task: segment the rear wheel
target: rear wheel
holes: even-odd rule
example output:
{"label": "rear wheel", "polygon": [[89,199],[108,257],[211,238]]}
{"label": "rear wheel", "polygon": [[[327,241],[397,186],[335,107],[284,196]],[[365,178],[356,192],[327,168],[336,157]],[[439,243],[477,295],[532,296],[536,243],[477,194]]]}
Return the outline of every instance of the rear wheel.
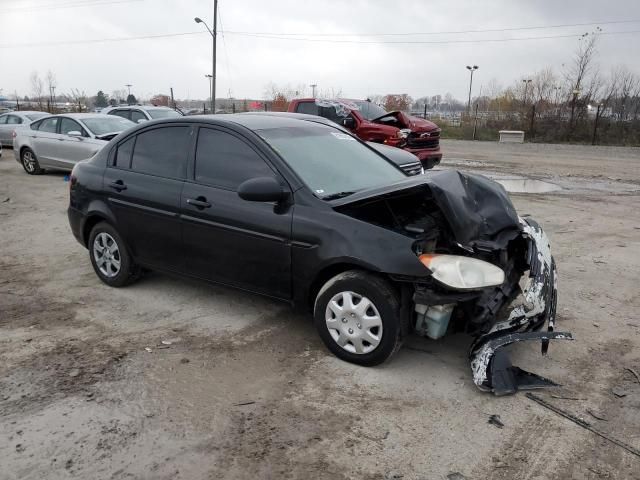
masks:
{"label": "rear wheel", "polygon": [[365,272],[353,270],[342,273],[334,277],[325,284],[317,295],[314,307],[314,323],[324,343],[337,357],[350,362],[367,366],[377,365],[385,361],[399,349],[402,339],[399,302],[397,294],[388,282],[377,276]]}
{"label": "rear wheel", "polygon": [[25,148],[21,154],[21,162],[24,169],[28,174],[33,175],[38,175],[44,173],[44,169],[41,168],[37,159],[34,152],[28,148]]}
{"label": "rear wheel", "polygon": [[91,232],[88,245],[91,262],[95,272],[102,281],[108,285],[114,287],[121,287],[129,284],[135,281],[140,275],[140,268],[133,260],[128,252],[124,243],[120,236],[113,226],[105,222],[100,222],[94,226]]}

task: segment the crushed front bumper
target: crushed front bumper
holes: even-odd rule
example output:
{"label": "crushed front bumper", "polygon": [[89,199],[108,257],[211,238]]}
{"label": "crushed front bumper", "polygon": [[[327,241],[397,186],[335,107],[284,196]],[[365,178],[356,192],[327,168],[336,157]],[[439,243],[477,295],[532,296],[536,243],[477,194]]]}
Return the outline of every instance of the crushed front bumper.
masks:
{"label": "crushed front bumper", "polygon": [[489,332],[477,338],[472,345],[469,354],[474,381],[482,391],[490,391],[497,395],[512,394],[519,390],[557,386],[554,382],[511,365],[508,355],[502,348],[508,345],[523,341],[540,340],[543,356],[547,352],[549,341],[558,339],[573,340],[572,335],[567,332],[555,332],[557,293],[557,279],[555,263],[550,251],[549,243],[546,235],[537,223],[529,219],[521,219],[523,233],[528,245],[526,261],[529,267],[527,282],[519,302],[508,306],[510,310],[506,320],[495,324]]}

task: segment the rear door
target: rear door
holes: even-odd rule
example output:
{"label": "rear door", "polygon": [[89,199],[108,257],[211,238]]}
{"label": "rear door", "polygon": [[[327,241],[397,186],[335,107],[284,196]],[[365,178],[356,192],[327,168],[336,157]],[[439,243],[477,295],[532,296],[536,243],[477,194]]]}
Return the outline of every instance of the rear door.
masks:
{"label": "rear door", "polygon": [[5,145],[9,145],[8,137],[11,135],[8,132],[8,128],[9,128],[6,124],[8,116],[8,115],[4,114],[6,115],[0,115],[0,144]]}
{"label": "rear door", "polygon": [[135,258],[141,263],[149,266],[178,271],[183,271],[182,241],[179,216],[181,195],[186,171],[187,160],[193,136],[192,126],[183,124],[178,125],[164,124],[143,130],[119,143],[110,156],[110,165],[104,176],[104,188],[108,193],[108,200],[116,218],[116,227],[123,236]]}
{"label": "rear door", "polygon": [[292,208],[282,208],[274,203],[251,202],[241,199],[237,193],[237,187],[243,182],[251,178],[272,176],[287,185],[255,145],[236,133],[222,128],[200,127],[198,135],[193,167],[183,191],[181,204],[182,212],[185,261],[188,273],[210,280],[282,298],[291,298],[291,258],[290,245]]}
{"label": "rear door", "polygon": [[56,155],[59,139],[58,128],[61,117],[48,117],[41,121],[37,130],[32,130],[28,133],[32,138],[32,144],[37,158],[41,166],[58,167],[66,168],[66,164],[60,162]]}

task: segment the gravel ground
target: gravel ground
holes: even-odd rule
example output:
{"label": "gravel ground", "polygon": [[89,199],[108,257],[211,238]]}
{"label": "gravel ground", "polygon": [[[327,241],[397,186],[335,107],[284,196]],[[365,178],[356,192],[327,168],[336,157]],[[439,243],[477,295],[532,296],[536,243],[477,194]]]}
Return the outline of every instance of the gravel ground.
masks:
{"label": "gravel ground", "polygon": [[[640,478],[640,458],[519,395],[498,398],[478,391],[473,385],[465,353],[471,339],[460,334],[438,342],[411,337],[393,360],[378,368],[364,368],[341,362],[324,349],[307,316],[292,313],[286,305],[236,291],[152,273],[128,289],[111,289],[100,283],[91,268],[87,253],[72,237],[66,220],[67,185],[61,173],[27,176],[5,148],[0,167],[0,479],[216,479],[220,478],[443,479],[456,471],[468,479],[619,479]],[[504,144],[443,141],[445,157],[442,167],[477,171],[498,178],[536,178],[562,187],[553,193],[512,195],[518,210],[539,220],[550,236],[560,275],[558,328],[573,331],[577,341],[552,343],[548,357],[540,357],[538,344],[513,347],[513,363],[555,379],[565,387],[538,395],[640,450],[640,383],[626,367],[640,373],[640,324],[638,288],[640,265],[640,151],[636,149]],[[487,423],[491,414],[499,414],[504,428]]]}

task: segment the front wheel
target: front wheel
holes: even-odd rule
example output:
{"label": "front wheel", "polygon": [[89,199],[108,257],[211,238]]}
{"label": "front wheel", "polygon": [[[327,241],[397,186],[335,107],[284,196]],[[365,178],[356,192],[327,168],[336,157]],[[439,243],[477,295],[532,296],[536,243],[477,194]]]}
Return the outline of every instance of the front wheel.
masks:
{"label": "front wheel", "polygon": [[39,175],[45,172],[40,166],[34,152],[28,148],[25,148],[21,154],[21,162],[24,169],[28,174],[33,175]]}
{"label": "front wheel", "polygon": [[114,227],[105,222],[100,222],[93,227],[90,234],[88,246],[91,262],[95,272],[101,281],[112,287],[121,287],[131,283],[139,277],[140,273],[140,269],[129,254],[123,241]]}
{"label": "front wheel", "polygon": [[341,273],[327,282],[318,293],[314,307],[314,324],[327,348],[338,357],[349,362],[367,366],[379,365],[393,355],[401,347],[402,335],[398,295],[387,281],[377,276],[365,272],[353,270]]}

